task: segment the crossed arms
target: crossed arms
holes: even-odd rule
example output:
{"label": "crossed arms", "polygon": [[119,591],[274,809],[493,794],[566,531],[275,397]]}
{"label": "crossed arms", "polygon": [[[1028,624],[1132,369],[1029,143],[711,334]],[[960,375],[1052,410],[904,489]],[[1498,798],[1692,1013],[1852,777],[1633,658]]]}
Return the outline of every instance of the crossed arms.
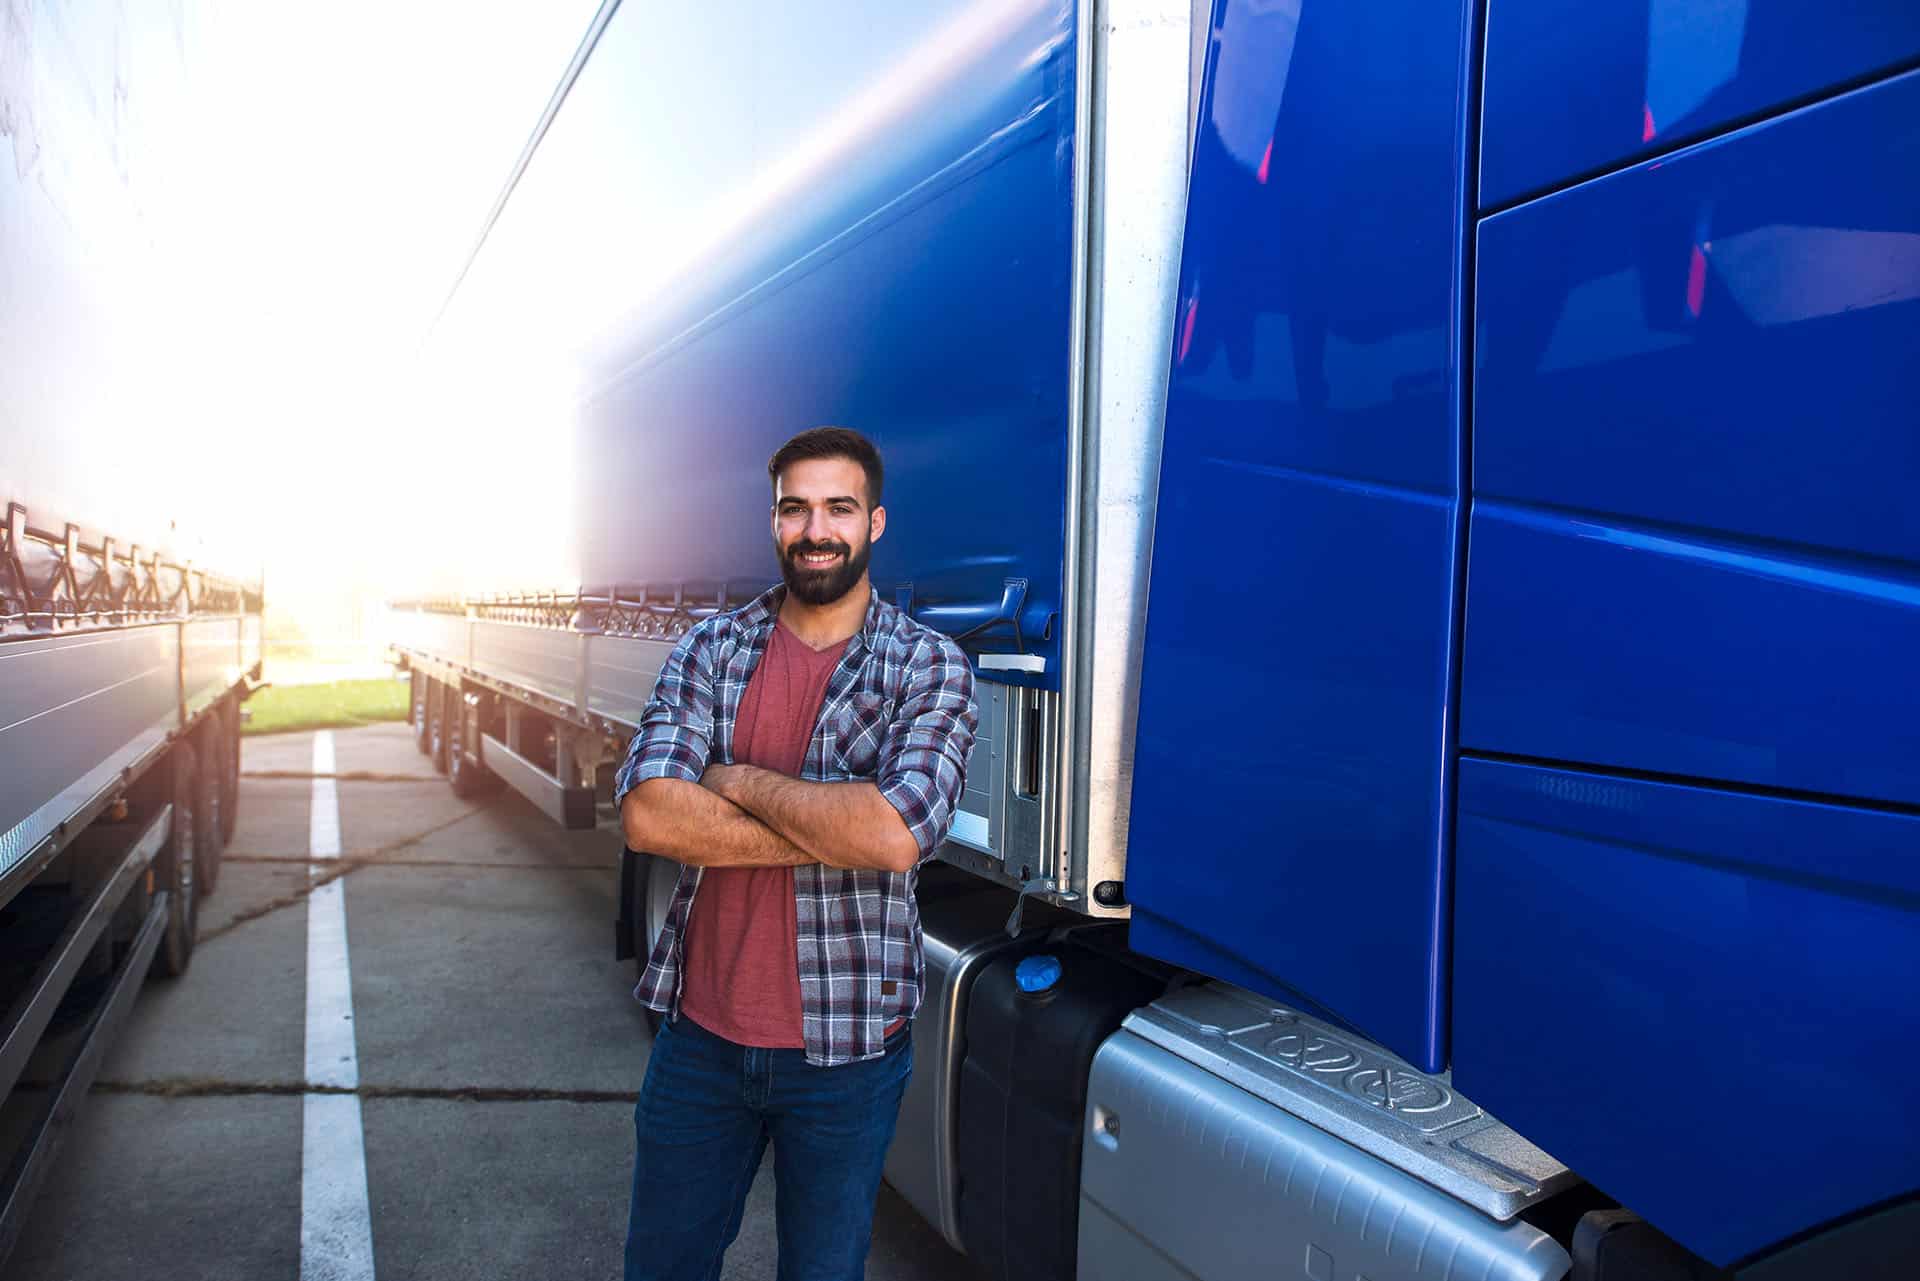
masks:
{"label": "crossed arms", "polygon": [[616,782],[627,845],[692,866],[782,867],[817,863],[836,868],[906,872],[932,853],[943,840],[962,793],[965,764],[978,729],[971,670],[964,653],[946,638],[931,639],[909,656],[897,706],[878,754],[876,778],[829,782],[806,781],[748,765],[712,763],[716,700],[712,635],[728,619],[723,614],[688,632],[666,662]]}
{"label": "crossed arms", "polygon": [[783,867],[818,862],[834,867],[906,872],[918,862],[922,852],[903,818],[873,782],[807,782],[751,765],[708,765],[698,783],[663,777],[638,782],[622,799],[621,817],[628,846],[697,867]]}

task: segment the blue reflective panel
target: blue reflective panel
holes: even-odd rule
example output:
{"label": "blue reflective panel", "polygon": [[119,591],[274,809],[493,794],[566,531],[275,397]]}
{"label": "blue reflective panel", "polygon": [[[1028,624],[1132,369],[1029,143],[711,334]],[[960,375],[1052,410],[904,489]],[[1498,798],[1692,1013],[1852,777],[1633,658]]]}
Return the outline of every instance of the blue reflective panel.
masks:
{"label": "blue reflective panel", "polygon": [[[1058,682],[1058,630],[1042,641],[1061,596],[1071,284],[1073,48],[1071,8],[1038,0],[992,7],[950,47],[918,51],[846,115],[796,149],[805,164],[668,297],[648,302],[600,341],[591,361],[594,394],[582,412],[577,512],[583,579],[591,585],[730,580],[747,592],[777,580],[765,461],[795,431],[828,423],[859,428],[878,444],[886,465],[887,532],[873,550],[872,575],[883,592],[910,580],[917,604],[991,614],[1009,577],[1029,581],[1021,628],[1029,650],[1048,658],[1046,682]],[[991,631],[987,648],[1009,646],[1012,630]]]}
{"label": "blue reflective panel", "polygon": [[1445,1060],[1443,798],[1458,461],[1449,350],[1452,332],[1463,6],[1408,0],[1287,3],[1228,0],[1213,27],[1190,196],[1156,529],[1129,848],[1134,947],[1268,992],[1299,994],[1429,1069]]}
{"label": "blue reflective panel", "polygon": [[1481,203],[1489,207],[1714,131],[1857,78],[1891,70],[1920,57],[1920,6],[1900,0],[1615,0],[1493,0],[1489,5],[1484,88]]}
{"label": "blue reflective panel", "polygon": [[1461,740],[1469,748],[1887,800],[1920,803],[1920,507],[1913,502],[1920,447],[1920,72],[1488,219],[1481,227],[1474,451],[1475,492]]}
{"label": "blue reflective panel", "polygon": [[1720,1265],[1920,1186],[1920,1097],[1904,1084],[1920,1050],[1920,1009],[1912,984],[1920,968],[1920,817],[1468,759],[1459,764],[1453,1079],[1464,1093],[1670,1235]]}

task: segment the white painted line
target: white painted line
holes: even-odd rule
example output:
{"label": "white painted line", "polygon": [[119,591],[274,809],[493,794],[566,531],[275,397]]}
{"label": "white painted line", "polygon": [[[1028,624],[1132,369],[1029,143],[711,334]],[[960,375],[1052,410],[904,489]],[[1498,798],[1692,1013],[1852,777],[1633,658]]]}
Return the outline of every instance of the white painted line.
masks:
{"label": "white painted line", "polygon": [[309,898],[307,954],[307,1006],[305,1078],[309,1086],[357,1089],[358,1082],[343,884],[337,879],[313,890]]}
{"label": "white painted line", "polygon": [[356,1095],[308,1095],[304,1097],[304,1122],[300,1281],[373,1281],[374,1271],[365,1172],[365,1161],[360,1098]]}
{"label": "white painted line", "polygon": [[[308,1094],[304,1098],[302,1172],[301,1281],[372,1281],[374,1274],[361,1107],[358,1094]],[[357,1090],[358,1080],[343,883],[337,879],[315,889],[308,897],[306,1075],[308,1085]],[[314,737],[312,811],[310,825],[311,856],[317,861],[336,859],[341,853],[332,732],[319,730]]]}
{"label": "white painted line", "polygon": [[[338,805],[335,772],[335,757],[332,731],[317,731],[314,738],[312,771],[314,778],[310,824],[310,852],[317,859],[336,859],[341,852]],[[343,940],[341,955],[346,955]]]}

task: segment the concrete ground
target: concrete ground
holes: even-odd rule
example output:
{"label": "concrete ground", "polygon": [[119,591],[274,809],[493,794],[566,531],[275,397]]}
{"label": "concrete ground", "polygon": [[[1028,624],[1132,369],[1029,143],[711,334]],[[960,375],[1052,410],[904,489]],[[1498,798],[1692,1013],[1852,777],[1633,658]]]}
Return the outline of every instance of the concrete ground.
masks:
{"label": "concrete ground", "polygon": [[[567,834],[511,792],[463,803],[418,755],[404,724],[335,732],[335,773],[373,776],[337,784],[352,998],[375,1272],[382,1278],[590,1278],[619,1276],[632,1151],[632,1107],[650,1046],[644,1019],[630,997],[632,964],[612,959],[618,837],[610,830]],[[215,895],[202,904],[199,950],[182,980],[149,979],[7,1265],[8,1278],[148,1281],[152,1276],[291,1280],[301,1273],[312,734],[246,739],[239,826]],[[881,1189],[868,1276],[879,1281],[959,1281],[975,1274],[890,1188]],[[775,1274],[771,1162],[757,1181],[723,1277],[743,1281]]]}

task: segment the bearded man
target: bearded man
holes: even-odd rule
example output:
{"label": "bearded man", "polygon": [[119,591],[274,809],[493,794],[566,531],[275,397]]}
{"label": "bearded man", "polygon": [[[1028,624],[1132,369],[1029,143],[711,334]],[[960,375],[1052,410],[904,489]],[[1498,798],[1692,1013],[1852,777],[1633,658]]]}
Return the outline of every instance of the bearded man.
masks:
{"label": "bearded man", "polygon": [[862,1277],[879,1179],[912,1063],[910,1024],[922,997],[922,942],[914,891],[917,867],[942,844],[960,799],[977,720],[970,663],[954,642],[879,599],[867,576],[872,545],[886,530],[880,454],[859,432],[829,427],[802,432],[771,457],[772,531],[784,585],[693,628],[668,658],[615,784],[627,844],[683,865],[669,909],[635,996],[662,1016],[636,1112],[636,1158],[625,1265],[629,1281],[712,1281],[740,1225],[746,1196],[769,1142],[773,1145],[780,1279]]}

